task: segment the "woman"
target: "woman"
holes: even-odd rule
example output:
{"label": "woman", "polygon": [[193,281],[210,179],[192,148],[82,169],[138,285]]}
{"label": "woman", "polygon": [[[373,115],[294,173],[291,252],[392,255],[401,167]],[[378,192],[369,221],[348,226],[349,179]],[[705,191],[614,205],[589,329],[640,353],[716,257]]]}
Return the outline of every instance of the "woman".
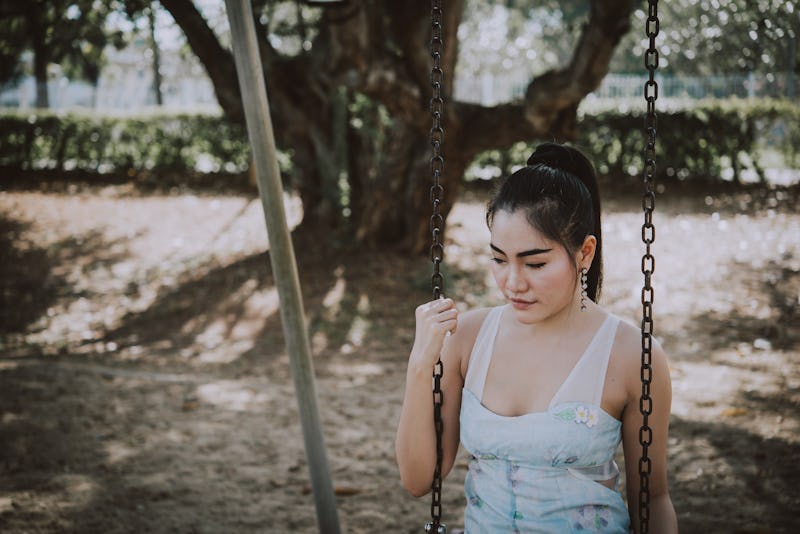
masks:
{"label": "woman", "polygon": [[[416,336],[409,359],[404,401],[395,445],[402,483],[416,497],[430,491],[435,463],[435,434],[432,422],[431,373],[440,354],[443,364],[443,477],[452,469],[460,441],[471,456],[466,482],[465,530],[467,534],[510,532],[626,532],[639,527],[637,506],[627,510],[617,486],[619,471],[613,457],[620,440],[624,446],[628,502],[638,503],[641,416],[639,411],[641,340],[639,330],[610,314],[597,304],[602,280],[600,204],[594,167],[580,151],[568,146],[549,143],[538,146],[527,165],[507,178],[489,202],[486,217],[491,233],[491,268],[495,281],[508,302],[502,307],[471,310],[460,316],[452,299],[441,299],[423,304],[416,309]],[[677,521],[667,488],[666,448],[671,397],[669,372],[664,351],[655,343],[652,352],[652,413],[648,421],[654,435],[648,453],[653,465],[650,477],[650,532],[677,532]]]}

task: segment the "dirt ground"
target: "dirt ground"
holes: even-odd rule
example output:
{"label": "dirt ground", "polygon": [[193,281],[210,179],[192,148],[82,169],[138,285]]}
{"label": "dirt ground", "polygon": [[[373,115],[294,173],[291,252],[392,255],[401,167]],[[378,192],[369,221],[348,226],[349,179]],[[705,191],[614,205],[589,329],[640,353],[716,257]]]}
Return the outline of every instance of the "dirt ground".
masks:
{"label": "dirt ground", "polygon": [[[53,183],[34,189],[9,188],[0,193],[0,529],[10,533],[74,533],[167,532],[183,533],[316,532],[316,521],[296,402],[278,314],[278,297],[268,268],[267,241],[260,204],[253,194],[202,192],[182,188],[146,194],[127,184],[82,186]],[[669,454],[671,492],[683,533],[800,533],[800,219],[797,189],[720,191],[668,189],[658,199],[655,289],[656,331],[671,358],[674,399]],[[428,298],[429,265],[425,259],[331,247],[310,234],[297,236],[297,254],[309,322],[321,416],[343,532],[420,532],[429,514],[429,501],[408,496],[400,486],[392,449],[416,304]],[[487,237],[480,194],[460,198],[452,213],[446,259],[447,292],[464,308],[501,302],[487,274]],[[637,196],[607,198],[604,223],[606,279],[602,302],[613,312],[636,323],[640,307],[640,210]],[[464,458],[444,484],[444,519],[453,529],[462,523]],[[297,205],[289,200],[293,223],[297,223]]]}

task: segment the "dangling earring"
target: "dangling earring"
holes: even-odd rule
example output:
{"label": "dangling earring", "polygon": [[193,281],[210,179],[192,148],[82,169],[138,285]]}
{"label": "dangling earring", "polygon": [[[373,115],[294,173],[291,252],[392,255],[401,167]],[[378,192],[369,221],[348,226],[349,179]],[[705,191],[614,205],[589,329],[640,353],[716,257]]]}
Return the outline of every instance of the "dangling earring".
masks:
{"label": "dangling earring", "polygon": [[580,309],[583,313],[587,308],[586,302],[588,285],[587,280],[588,278],[587,269],[582,267],[580,276],[581,290],[581,298]]}

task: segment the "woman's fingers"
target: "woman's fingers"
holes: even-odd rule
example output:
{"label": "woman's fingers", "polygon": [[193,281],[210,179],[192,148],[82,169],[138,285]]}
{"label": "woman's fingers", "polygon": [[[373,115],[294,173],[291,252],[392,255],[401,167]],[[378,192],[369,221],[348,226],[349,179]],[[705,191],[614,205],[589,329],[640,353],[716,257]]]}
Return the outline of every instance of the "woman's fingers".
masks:
{"label": "woman's fingers", "polygon": [[433,365],[439,357],[446,336],[454,332],[457,328],[458,312],[453,299],[441,298],[419,305],[416,310],[416,335],[411,357],[418,360],[424,365]]}
{"label": "woman's fingers", "polygon": [[457,326],[458,311],[453,300],[442,298],[422,304],[416,309],[417,323],[417,333],[419,338],[423,339],[431,335],[437,338],[446,334],[454,332]]}
{"label": "woman's fingers", "polygon": [[454,307],[438,311],[432,315],[429,319],[432,324],[438,327],[438,330],[450,333],[455,331],[457,324],[458,310]]}
{"label": "woman's fingers", "polygon": [[418,324],[435,324],[456,319],[458,312],[455,303],[450,299],[441,299],[422,304],[417,308],[416,313]]}
{"label": "woman's fingers", "polygon": [[423,304],[417,308],[417,312],[426,315],[436,314],[454,308],[455,304],[453,300],[442,298]]}

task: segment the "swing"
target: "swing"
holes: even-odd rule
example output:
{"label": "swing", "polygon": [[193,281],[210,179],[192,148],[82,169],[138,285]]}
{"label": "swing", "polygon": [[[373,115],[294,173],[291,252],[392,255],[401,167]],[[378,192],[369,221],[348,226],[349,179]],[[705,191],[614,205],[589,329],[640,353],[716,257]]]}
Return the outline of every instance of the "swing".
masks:
{"label": "swing", "polygon": [[[652,400],[650,395],[653,324],[652,306],[654,293],[651,283],[656,261],[650,249],[655,239],[655,228],[652,218],[655,202],[655,190],[654,185],[656,165],[655,147],[657,123],[654,103],[658,96],[658,86],[655,77],[659,55],[654,42],[659,32],[658,0],[648,0],[648,16],[644,25],[650,45],[643,56],[649,79],[644,83],[644,96],[646,101],[644,165],[643,178],[644,190],[642,200],[644,219],[641,232],[645,250],[640,264],[644,279],[641,295],[642,310],[641,331],[641,369],[640,373],[642,389],[639,406],[643,421],[639,431],[639,441],[642,451],[639,460],[639,488],[638,503],[640,534],[649,533],[650,492],[649,481],[653,466],[647,452],[652,441],[652,430],[647,422],[652,411]],[[429,138],[432,149],[430,168],[432,179],[430,198],[432,204],[430,257],[433,267],[431,282],[434,301],[442,296],[444,281],[440,269],[443,260],[442,227],[444,222],[440,210],[443,188],[440,182],[444,164],[442,153],[443,131],[441,124],[444,103],[442,95],[443,73],[441,62],[443,44],[442,33],[442,0],[432,0],[430,53],[433,61],[430,78],[433,91],[430,103],[432,122]],[[436,462],[431,490],[431,519],[424,527],[425,533],[446,534],[446,525],[441,522],[442,450],[443,422],[441,416],[443,397],[441,386],[444,365],[438,359],[433,372],[433,407],[436,442]]]}

